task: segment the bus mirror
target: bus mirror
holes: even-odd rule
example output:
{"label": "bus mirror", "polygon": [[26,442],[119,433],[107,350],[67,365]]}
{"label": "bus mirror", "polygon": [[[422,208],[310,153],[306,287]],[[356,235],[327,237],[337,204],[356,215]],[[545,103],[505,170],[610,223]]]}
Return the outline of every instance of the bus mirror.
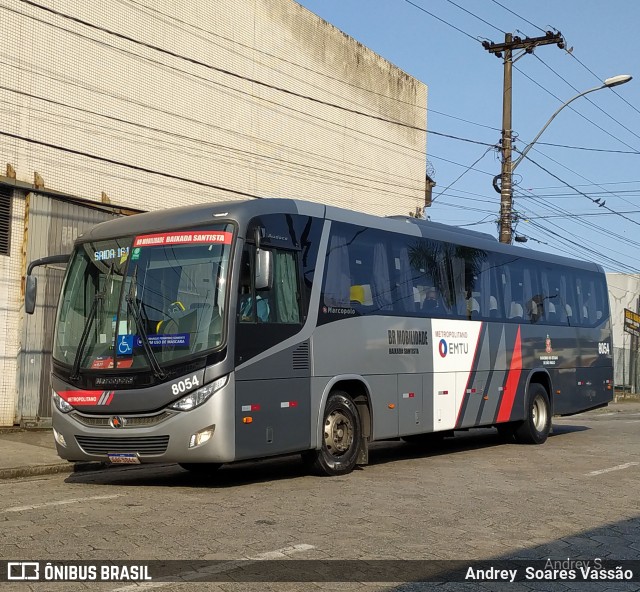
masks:
{"label": "bus mirror", "polygon": [[37,277],[30,275],[26,275],[25,294],[25,312],[28,314],[33,314],[35,309],[37,290]]}
{"label": "bus mirror", "polygon": [[269,289],[272,287],[273,263],[272,252],[267,250],[262,249],[256,252],[255,285],[256,290]]}
{"label": "bus mirror", "polygon": [[44,257],[33,261],[27,266],[27,274],[25,280],[25,312],[28,314],[33,314],[36,302],[37,282],[37,278],[31,275],[35,267],[44,266],[59,263],[67,263],[70,257],[69,253]]}

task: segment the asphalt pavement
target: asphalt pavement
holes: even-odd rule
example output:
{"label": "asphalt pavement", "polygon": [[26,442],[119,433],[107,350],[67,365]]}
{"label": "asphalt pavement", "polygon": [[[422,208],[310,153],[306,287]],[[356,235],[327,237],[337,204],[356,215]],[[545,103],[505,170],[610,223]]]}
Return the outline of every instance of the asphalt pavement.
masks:
{"label": "asphalt pavement", "polygon": [[[60,458],[57,454],[51,429],[40,429],[0,428],[0,479],[5,479],[54,474],[106,469],[110,465],[100,462],[87,462],[71,463]],[[618,413],[624,414],[640,412],[640,398],[636,396],[618,400],[605,408],[587,412],[587,414]]]}

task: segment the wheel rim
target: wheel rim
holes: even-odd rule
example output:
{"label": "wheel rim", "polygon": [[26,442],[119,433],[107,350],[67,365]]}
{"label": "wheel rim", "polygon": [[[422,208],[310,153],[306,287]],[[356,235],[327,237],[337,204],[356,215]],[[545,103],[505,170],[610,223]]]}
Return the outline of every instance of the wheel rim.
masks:
{"label": "wheel rim", "polygon": [[542,397],[537,396],[534,401],[532,411],[532,421],[535,428],[538,432],[543,432],[545,428],[547,421],[547,409]]}
{"label": "wheel rim", "polygon": [[341,410],[335,410],[328,415],[325,421],[324,438],[325,445],[329,453],[335,456],[340,456],[346,453],[351,447],[353,443],[355,434],[354,425],[352,418]]}

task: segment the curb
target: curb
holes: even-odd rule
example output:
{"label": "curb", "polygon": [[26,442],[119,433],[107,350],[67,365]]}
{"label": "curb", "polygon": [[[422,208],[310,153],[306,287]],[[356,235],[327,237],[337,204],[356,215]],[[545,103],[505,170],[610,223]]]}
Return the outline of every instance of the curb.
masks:
{"label": "curb", "polygon": [[46,465],[27,466],[11,468],[4,468],[0,469],[0,480],[49,475],[63,473],[85,472],[103,470],[108,466],[107,463],[97,462],[93,462],[71,463],[66,462]]}

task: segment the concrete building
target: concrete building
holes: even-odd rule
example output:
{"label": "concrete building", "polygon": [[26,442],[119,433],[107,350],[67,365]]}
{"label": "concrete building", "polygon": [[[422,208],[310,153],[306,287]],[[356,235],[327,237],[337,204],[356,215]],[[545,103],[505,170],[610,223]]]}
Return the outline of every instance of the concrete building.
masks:
{"label": "concrete building", "polygon": [[624,310],[628,309],[634,312],[640,312],[640,274],[607,273],[612,326],[613,332],[615,384],[627,387],[636,392],[640,392],[640,360],[638,354],[639,340],[624,330]]}
{"label": "concrete building", "polygon": [[49,339],[61,271],[39,271],[40,293],[47,293],[47,302],[34,317],[24,318],[21,283],[28,260],[69,250],[74,238],[90,225],[111,216],[192,203],[253,197],[295,197],[384,215],[410,213],[425,204],[427,87],[291,0],[191,0],[188,4],[167,0],[144,3],[93,3],[82,0],[43,0],[40,8],[15,0],[6,0],[0,13],[3,34],[3,62],[0,68],[0,171],[7,170],[0,183],[0,426],[46,422],[49,402]]}

